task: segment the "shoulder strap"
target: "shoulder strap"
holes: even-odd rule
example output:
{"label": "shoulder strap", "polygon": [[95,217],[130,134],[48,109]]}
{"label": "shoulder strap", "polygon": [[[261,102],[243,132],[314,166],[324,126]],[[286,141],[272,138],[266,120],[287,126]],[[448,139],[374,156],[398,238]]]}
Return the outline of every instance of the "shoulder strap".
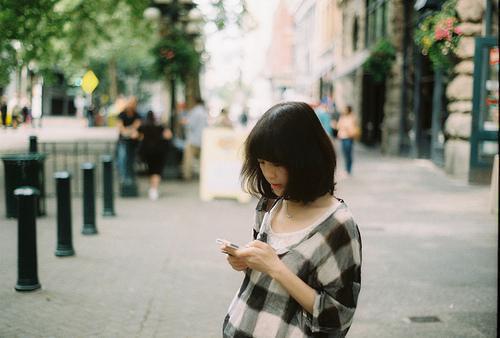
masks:
{"label": "shoulder strap", "polygon": [[255,221],[253,229],[253,238],[256,239],[260,229],[265,213],[271,210],[274,205],[278,200],[279,199],[272,199],[265,197],[261,197],[256,207]]}

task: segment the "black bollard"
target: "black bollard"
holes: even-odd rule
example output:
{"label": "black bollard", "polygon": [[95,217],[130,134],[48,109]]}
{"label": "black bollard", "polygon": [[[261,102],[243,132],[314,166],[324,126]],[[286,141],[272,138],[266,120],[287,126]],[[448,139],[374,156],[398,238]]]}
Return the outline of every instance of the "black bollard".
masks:
{"label": "black bollard", "polygon": [[29,152],[32,153],[37,153],[38,151],[37,136],[32,135],[32,136],[29,137]]}
{"label": "black bollard", "polygon": [[115,216],[114,203],[113,196],[114,198],[113,183],[113,158],[109,155],[102,155],[101,159],[103,166],[103,216]]}
{"label": "black bollard", "polygon": [[96,222],[95,201],[95,165],[92,163],[83,163],[81,167],[83,171],[83,223],[82,234],[88,235],[93,234],[97,234]]}
{"label": "black bollard", "polygon": [[18,278],[15,286],[15,290],[20,291],[32,291],[41,288],[38,278],[37,267],[36,223],[37,205],[37,199],[40,193],[36,188],[26,186],[15,189],[14,194],[18,200]]}
{"label": "black bollard", "polygon": [[56,183],[57,205],[57,245],[55,255],[60,257],[65,256],[72,256],[75,254],[72,243],[72,223],[71,200],[71,187],[70,189],[71,176],[68,172],[64,171],[60,172],[56,172],[54,176]]}

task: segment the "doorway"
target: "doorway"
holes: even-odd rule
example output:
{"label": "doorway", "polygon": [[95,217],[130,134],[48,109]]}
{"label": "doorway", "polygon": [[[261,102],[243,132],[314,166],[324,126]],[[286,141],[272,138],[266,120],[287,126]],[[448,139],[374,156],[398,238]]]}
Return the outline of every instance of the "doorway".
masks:
{"label": "doorway", "polygon": [[362,93],[361,127],[362,131],[361,142],[367,145],[374,146],[380,144],[382,135],[382,125],[384,114],[385,92],[385,82],[375,82],[370,74],[365,73],[363,76]]}

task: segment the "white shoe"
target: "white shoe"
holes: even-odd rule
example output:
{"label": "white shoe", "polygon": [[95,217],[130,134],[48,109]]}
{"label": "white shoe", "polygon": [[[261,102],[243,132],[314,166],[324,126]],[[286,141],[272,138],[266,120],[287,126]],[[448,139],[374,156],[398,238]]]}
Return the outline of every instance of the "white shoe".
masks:
{"label": "white shoe", "polygon": [[150,188],[148,192],[149,198],[151,200],[158,200],[159,196],[159,193],[157,189],[151,188]]}

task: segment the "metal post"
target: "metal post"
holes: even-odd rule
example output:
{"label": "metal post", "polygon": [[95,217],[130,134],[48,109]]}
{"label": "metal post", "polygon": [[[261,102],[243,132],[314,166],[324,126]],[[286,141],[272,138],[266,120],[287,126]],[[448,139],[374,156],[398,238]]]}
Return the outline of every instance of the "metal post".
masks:
{"label": "metal post", "polygon": [[174,76],[172,76],[170,80],[171,98],[171,107],[170,124],[170,128],[173,135],[177,135],[174,133],[178,131],[176,129],[177,119],[177,109],[176,84],[176,80]]}
{"label": "metal post", "polygon": [[403,51],[402,49],[403,57],[402,70],[401,93],[400,119],[399,124],[399,154],[405,156],[409,154],[411,145],[408,133],[408,114],[409,108],[408,91],[409,61],[410,57],[408,51],[411,41],[411,33],[413,28],[411,22],[411,3],[404,0],[403,19]]}
{"label": "metal post", "polygon": [[37,136],[32,135],[32,136],[29,137],[29,152],[32,153],[37,153],[38,151],[38,149]]}
{"label": "metal post", "polygon": [[443,146],[439,136],[442,130],[442,114],[443,116],[442,107],[443,85],[443,70],[439,68],[440,69],[435,69],[434,78],[433,98],[432,109],[431,139],[431,158],[436,164],[440,165],[444,165],[444,159]]}
{"label": "metal post", "polygon": [[420,96],[422,72],[422,57],[417,50],[414,55],[415,70],[414,79],[414,90],[413,94],[414,98],[413,103],[414,120],[413,125],[411,136],[411,157],[419,157],[420,152],[419,149],[420,149],[419,145],[421,136],[421,107]]}
{"label": "metal post", "polygon": [[97,234],[96,222],[95,203],[95,164],[86,162],[88,163],[83,163],[81,167],[83,172],[83,223],[82,234],[88,235],[93,234]]}
{"label": "metal post", "polygon": [[15,290],[20,291],[32,291],[41,288],[38,278],[37,267],[36,223],[37,205],[37,199],[40,193],[36,188],[26,186],[15,189],[14,194],[18,200],[18,275],[17,282],[15,286]]}
{"label": "metal post", "polygon": [[65,171],[63,171],[54,173],[54,177],[56,182],[57,206],[57,245],[55,253],[56,256],[72,256],[75,254],[72,243],[72,223],[71,200],[71,188],[70,190],[71,175]]}
{"label": "metal post", "polygon": [[113,178],[113,161],[112,156],[108,155],[102,155],[101,159],[103,166],[103,216],[115,216],[114,203]]}

